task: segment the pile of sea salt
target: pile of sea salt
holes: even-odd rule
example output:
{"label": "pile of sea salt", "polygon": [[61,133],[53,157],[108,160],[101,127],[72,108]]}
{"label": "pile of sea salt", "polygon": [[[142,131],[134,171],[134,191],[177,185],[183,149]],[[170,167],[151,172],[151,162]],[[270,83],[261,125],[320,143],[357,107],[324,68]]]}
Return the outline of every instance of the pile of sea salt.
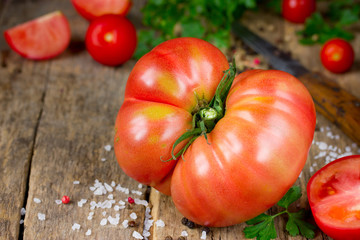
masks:
{"label": "pile of sea salt", "polygon": [[[356,143],[352,143],[343,147],[336,145],[336,142],[340,140],[340,135],[333,132],[330,127],[326,126],[327,127],[321,127],[318,133],[323,136],[323,139],[329,139],[329,142],[313,140],[312,144],[312,148],[318,149],[318,154],[313,157],[314,162],[309,168],[309,173],[313,173],[318,169],[327,164],[339,158],[356,154],[360,154],[360,148]],[[334,144],[327,143],[331,142]]]}

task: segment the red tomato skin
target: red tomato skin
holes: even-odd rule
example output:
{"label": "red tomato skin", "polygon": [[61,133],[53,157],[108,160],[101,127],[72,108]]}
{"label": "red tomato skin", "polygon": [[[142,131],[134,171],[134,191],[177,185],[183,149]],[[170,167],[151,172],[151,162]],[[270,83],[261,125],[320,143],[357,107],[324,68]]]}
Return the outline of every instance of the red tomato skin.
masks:
{"label": "red tomato skin", "polygon": [[191,112],[197,103],[195,92],[209,102],[214,92],[223,75],[223,71],[229,68],[228,60],[220,50],[203,40],[192,38],[180,38],[165,42],[156,47],[150,52],[138,60],[128,78],[125,93],[125,100],[119,111],[115,125],[116,133],[114,139],[114,150],[119,164],[127,175],[144,184],[154,187],[165,194],[170,195],[170,186],[171,174],[177,161],[161,162],[171,158],[170,152],[173,144],[187,129],[191,129],[192,123]]}
{"label": "red tomato skin", "polygon": [[61,11],[56,11],[30,21],[21,24],[9,29],[4,32],[4,36],[11,49],[23,57],[34,60],[44,60],[53,58],[65,51],[70,42],[71,35],[68,21],[65,15]]}
{"label": "red tomato skin", "polygon": [[[322,217],[318,216],[318,212],[316,211],[315,206],[318,201],[319,189],[315,192],[315,182],[317,178],[322,179],[321,175],[324,175],[327,170],[331,167],[337,164],[351,164],[352,161],[356,161],[360,162],[360,155],[351,155],[353,156],[348,156],[340,158],[324,166],[311,177],[307,185],[307,194],[309,202],[313,215],[315,221],[319,228],[327,235],[335,240],[358,240],[360,235],[360,226],[356,227],[351,227],[351,223],[349,223],[348,227],[336,226],[333,221],[330,220],[331,224],[329,224],[329,220],[325,221]],[[357,164],[357,170],[355,166],[350,167],[359,173],[360,169],[359,168],[360,164]]]}
{"label": "red tomato skin", "polygon": [[310,95],[304,86],[294,77],[284,72],[256,70],[243,73],[236,77],[227,99],[225,115],[208,135],[210,146],[205,140],[203,136],[196,139],[184,155],[184,159],[164,163],[160,161],[170,159],[171,146],[181,134],[191,128],[192,113],[197,104],[199,98],[209,102],[213,96],[217,86],[223,76],[223,71],[229,68],[226,57],[216,48],[203,40],[191,38],[179,38],[162,43],[138,61],[129,76],[125,92],[125,100],[119,111],[115,124],[114,151],[119,164],[125,173],[136,180],[154,187],[164,193],[172,196],[175,205],[184,216],[201,225],[214,226],[228,226],[245,221],[265,211],[277,202],[295,182],[304,166],[313,137],[316,119],[315,109]]}
{"label": "red tomato skin", "polygon": [[91,21],[98,17],[105,15],[111,14],[123,16],[126,16],[130,10],[132,5],[132,1],[130,0],[71,0],[72,3],[77,12],[83,17],[89,21]]}
{"label": "red tomato skin", "polygon": [[334,73],[342,73],[348,71],[351,67],[354,61],[355,56],[354,51],[350,43],[344,40],[339,38],[335,38],[327,41],[323,46],[320,53],[321,61],[324,67],[328,70]]}
{"label": "red tomato skin", "polygon": [[314,0],[283,0],[282,5],[282,14],[285,19],[291,22],[296,23],[304,23],[307,17],[308,18],[316,9],[316,1]]}
{"label": "red tomato skin", "polygon": [[127,18],[116,15],[104,15],[91,22],[87,30],[85,41],[86,47],[89,53],[95,60],[104,65],[115,66],[122,64],[129,60],[132,56],[136,48],[137,42],[136,30],[133,24]]}
{"label": "red tomato skin", "polygon": [[284,72],[273,70],[252,70],[238,75],[227,99],[225,115],[208,135],[209,146],[203,137],[198,138],[185,153],[184,157],[185,161],[178,161],[173,174],[171,185],[171,192],[175,206],[187,218],[202,225],[218,227],[233,225],[250,219],[262,213],[278,202],[297,179],[306,161],[308,152],[312,142],[316,119],[314,107],[311,97],[304,86],[294,77]]}

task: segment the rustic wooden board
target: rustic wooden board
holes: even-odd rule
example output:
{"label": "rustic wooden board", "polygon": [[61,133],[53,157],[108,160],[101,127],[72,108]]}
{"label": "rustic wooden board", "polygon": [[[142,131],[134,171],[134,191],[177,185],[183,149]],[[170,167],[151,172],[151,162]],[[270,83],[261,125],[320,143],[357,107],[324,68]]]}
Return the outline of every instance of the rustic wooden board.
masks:
{"label": "rustic wooden board", "polygon": [[[243,224],[225,228],[212,228],[208,229],[198,226],[192,230],[181,224],[182,216],[175,208],[170,198],[153,189],[142,186],[125,175],[118,166],[112,149],[113,127],[117,112],[122,103],[126,81],[135,61],[130,61],[124,65],[116,68],[102,66],[91,59],[84,46],[84,36],[88,23],[77,14],[68,0],[48,1],[44,0],[24,1],[8,1],[0,3],[0,25],[2,30],[55,10],[62,10],[69,20],[72,33],[72,40],[68,50],[53,60],[38,62],[26,60],[9,50],[3,38],[0,38],[0,127],[0,239],[133,239],[132,234],[136,231],[143,235],[145,226],[150,220],[154,221],[149,233],[149,239],[161,240],[169,236],[176,240],[186,232],[186,239],[200,239],[203,231],[207,232],[207,239],[245,239],[242,230],[247,225]],[[302,186],[303,196],[295,207],[308,207],[305,189],[306,184],[311,175],[325,164],[342,155],[359,153],[359,147],[325,118],[319,115],[314,140],[307,163],[296,184]],[[334,76],[323,70],[319,62],[314,57],[313,53],[319,46],[309,48],[298,45],[293,33],[299,27],[285,22],[280,18],[265,14],[260,20],[254,13],[248,13],[244,18],[250,28],[274,43],[281,39],[279,46],[284,49],[290,49],[293,55],[310,68]],[[356,65],[349,73],[335,76],[342,86],[357,95],[360,74]],[[135,2],[129,17],[138,25],[141,15],[139,10],[145,1],[139,0]],[[304,239],[300,237],[289,237],[284,230],[284,221],[278,218],[275,225],[280,239]],[[239,57],[238,65],[246,65],[256,57],[262,60],[261,56],[255,55]],[[55,203],[64,195],[69,195],[72,201],[67,205]],[[127,204],[128,196],[147,201],[140,204]],[[106,194],[95,195],[94,191],[101,191],[100,183],[108,185]],[[20,211],[22,207],[26,208],[25,223],[20,225],[21,216]],[[124,220],[133,221],[135,226],[125,228],[122,224]],[[318,231],[315,239],[329,239],[324,234]],[[111,206],[111,208],[92,207],[96,203]],[[164,221],[165,228],[154,223],[158,220]],[[137,217],[134,221],[129,215],[134,212]],[[267,68],[267,63],[261,63],[258,67]],[[106,225],[101,225],[102,219],[108,219]],[[359,33],[354,45],[359,46]],[[269,212],[275,212],[279,209],[274,207]],[[147,206],[150,211],[151,217],[146,213]],[[80,229],[76,229],[76,223],[80,225]],[[268,27],[270,21],[274,26]],[[91,235],[86,234],[90,228]],[[86,203],[82,203],[82,199],[86,199]],[[354,47],[359,52],[360,47]]]}

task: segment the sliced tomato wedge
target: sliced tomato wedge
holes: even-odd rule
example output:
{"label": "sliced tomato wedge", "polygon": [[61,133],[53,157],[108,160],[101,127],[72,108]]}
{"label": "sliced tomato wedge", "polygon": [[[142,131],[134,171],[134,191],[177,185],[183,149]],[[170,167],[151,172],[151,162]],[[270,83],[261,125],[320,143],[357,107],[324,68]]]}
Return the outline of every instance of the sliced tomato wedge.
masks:
{"label": "sliced tomato wedge", "polygon": [[104,15],[111,14],[125,16],[129,11],[132,5],[132,1],[130,0],[71,0],[72,3],[78,13],[86,19],[90,21],[94,20],[97,17]]}
{"label": "sliced tomato wedge", "polygon": [[58,10],[30,21],[21,24],[7,30],[3,33],[7,42],[12,49],[23,57],[35,60],[40,60],[52,58],[63,52],[69,44],[71,35],[68,21],[64,14]]}
{"label": "sliced tomato wedge", "polygon": [[310,206],[315,220],[321,230],[329,236],[337,240],[351,240],[360,239],[360,155],[354,155],[335,160],[322,168],[312,176],[307,185],[307,192]]}

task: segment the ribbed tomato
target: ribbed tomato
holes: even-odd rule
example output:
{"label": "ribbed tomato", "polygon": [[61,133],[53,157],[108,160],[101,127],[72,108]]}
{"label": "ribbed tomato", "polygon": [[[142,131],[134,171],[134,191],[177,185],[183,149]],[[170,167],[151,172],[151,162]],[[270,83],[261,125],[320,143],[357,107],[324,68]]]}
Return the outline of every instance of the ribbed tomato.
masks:
{"label": "ribbed tomato", "polygon": [[[295,182],[304,166],[313,137],[316,119],[313,101],[307,90],[296,78],[285,72],[273,70],[257,70],[245,72],[234,78],[236,72],[233,66],[229,67],[226,57],[214,46],[202,40],[193,38],[180,38],[161,43],[138,61],[130,74],[126,87],[124,102],[119,111],[115,124],[116,132],[114,140],[115,153],[119,164],[126,174],[140,182],[154,187],[164,193],[172,196],[175,205],[184,216],[201,225],[214,226],[229,226],[252,218],[265,211],[277,202]],[[174,156],[170,153],[175,144]]]}
{"label": "ribbed tomato", "polygon": [[338,159],[328,164],[315,173],[308,182],[307,189],[307,193],[311,209],[315,220],[320,229],[328,235],[336,240],[358,240],[360,236],[360,155],[354,155]]}

